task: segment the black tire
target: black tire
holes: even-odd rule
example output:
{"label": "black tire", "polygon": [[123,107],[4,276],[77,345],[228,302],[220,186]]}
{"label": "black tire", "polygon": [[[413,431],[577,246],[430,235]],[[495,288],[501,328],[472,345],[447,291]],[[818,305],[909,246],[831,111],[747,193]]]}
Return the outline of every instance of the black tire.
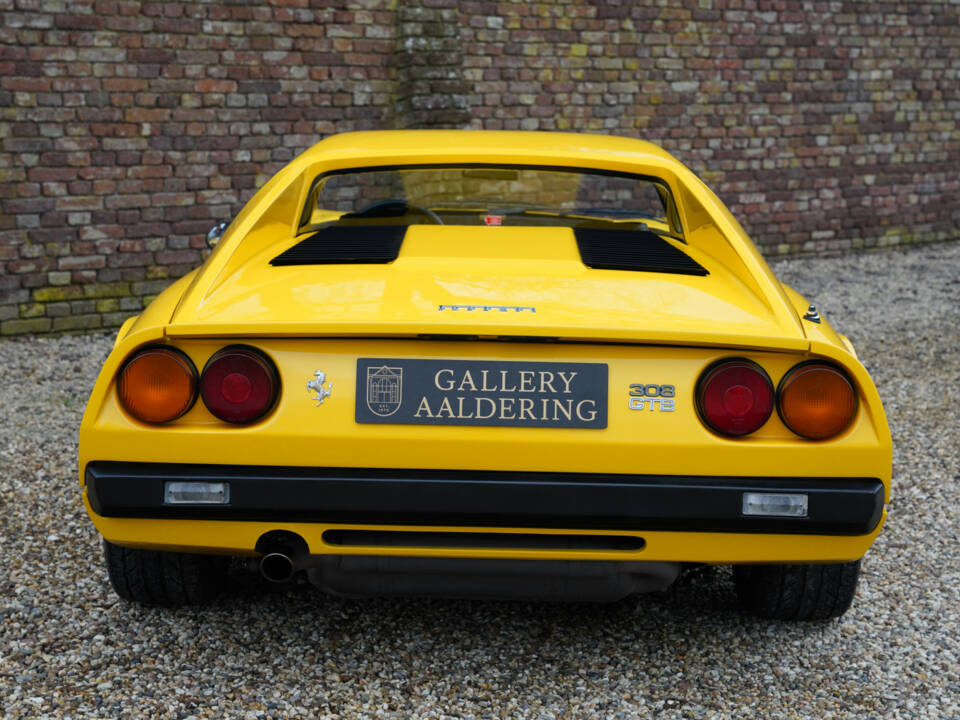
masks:
{"label": "black tire", "polygon": [[838,564],[748,565],[738,565],[733,568],[736,591],[741,604],[752,614],[763,618],[792,621],[801,620],[824,620],[840,617],[850,606],[855,595],[859,574],[860,560],[853,562]]}
{"label": "black tire", "polygon": [[123,547],[104,541],[104,554],[110,580],[115,592],[122,598],[143,604],[171,607],[206,604],[213,600],[220,592],[225,584],[229,565],[229,557],[136,549]]}

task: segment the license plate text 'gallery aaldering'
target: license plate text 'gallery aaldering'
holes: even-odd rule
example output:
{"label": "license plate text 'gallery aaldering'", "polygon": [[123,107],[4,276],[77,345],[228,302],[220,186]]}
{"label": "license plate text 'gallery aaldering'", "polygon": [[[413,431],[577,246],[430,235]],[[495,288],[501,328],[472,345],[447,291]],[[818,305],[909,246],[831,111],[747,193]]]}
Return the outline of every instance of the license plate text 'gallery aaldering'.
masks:
{"label": "license plate text 'gallery aaldering'", "polygon": [[475,425],[602,429],[607,426],[607,400],[608,366],[600,363],[577,363],[359,358],[357,364],[356,422],[361,423]]}

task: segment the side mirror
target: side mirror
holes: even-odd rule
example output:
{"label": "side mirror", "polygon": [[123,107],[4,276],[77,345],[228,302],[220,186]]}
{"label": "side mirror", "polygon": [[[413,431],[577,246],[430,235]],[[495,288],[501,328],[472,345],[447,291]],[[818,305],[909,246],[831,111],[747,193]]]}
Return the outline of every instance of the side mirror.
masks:
{"label": "side mirror", "polygon": [[229,225],[229,222],[225,221],[220,221],[209,230],[206,236],[206,241],[209,247],[212,248],[216,246],[225,231]]}

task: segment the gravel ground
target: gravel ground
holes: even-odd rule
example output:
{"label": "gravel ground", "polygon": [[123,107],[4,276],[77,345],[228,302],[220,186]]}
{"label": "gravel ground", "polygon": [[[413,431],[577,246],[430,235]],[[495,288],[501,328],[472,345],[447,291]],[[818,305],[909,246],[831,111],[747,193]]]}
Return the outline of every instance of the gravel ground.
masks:
{"label": "gravel ground", "polygon": [[111,340],[104,336],[21,339],[0,342],[5,381],[0,389],[0,524],[5,545],[0,573],[0,707],[4,718],[52,717],[423,718],[735,718],[954,718],[960,716],[960,562],[958,558],[958,412],[955,400],[960,375],[960,242],[915,250],[776,262],[775,272],[814,300],[829,319],[851,337],[881,390],[894,436],[894,497],[887,526],[865,560],[858,598],[840,621],[794,625],[750,619],[737,612],[728,569],[710,570],[684,580],[669,593],[598,605],[418,600],[346,601],[325,597],[307,587],[278,591],[237,573],[231,592],[208,609],[146,609],[118,600],[108,586],[96,534],[81,508],[75,475],[77,429],[85,401]]}

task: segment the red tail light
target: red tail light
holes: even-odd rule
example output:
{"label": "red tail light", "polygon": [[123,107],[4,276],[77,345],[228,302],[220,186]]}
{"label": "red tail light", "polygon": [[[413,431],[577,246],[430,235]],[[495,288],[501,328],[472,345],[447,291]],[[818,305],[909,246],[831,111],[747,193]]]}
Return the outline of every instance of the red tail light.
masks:
{"label": "red tail light", "polygon": [[214,355],[207,363],[201,376],[200,389],[203,402],[213,415],[222,420],[236,424],[245,424],[260,418],[273,407],[279,388],[279,376],[273,363],[260,352],[252,348],[237,346],[225,348]]}
{"label": "red tail light", "polygon": [[762,427],[771,414],[774,406],[774,390],[769,377],[760,366],[746,359],[732,359],[722,361],[708,368],[701,377],[697,387],[697,407],[703,421],[716,432],[729,436],[742,436],[753,432]]}

